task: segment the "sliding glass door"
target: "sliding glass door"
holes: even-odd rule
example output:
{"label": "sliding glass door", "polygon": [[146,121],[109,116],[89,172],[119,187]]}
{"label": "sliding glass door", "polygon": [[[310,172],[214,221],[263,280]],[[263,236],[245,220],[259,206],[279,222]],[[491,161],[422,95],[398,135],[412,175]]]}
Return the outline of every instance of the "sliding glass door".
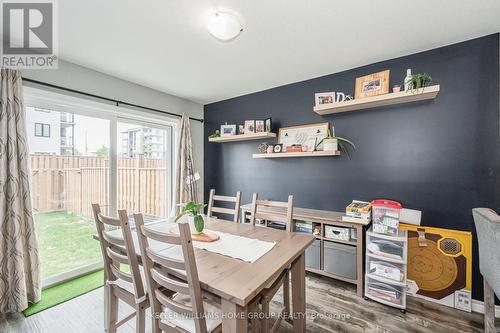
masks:
{"label": "sliding glass door", "polygon": [[168,126],[160,126],[146,122],[141,122],[120,118],[117,124],[117,150],[118,156],[117,163],[118,167],[117,190],[117,206],[132,212],[143,212],[146,221],[167,217],[170,210],[171,196],[171,158],[172,129]]}
{"label": "sliding glass door", "polygon": [[40,245],[43,285],[47,286],[102,267],[102,258],[98,241],[92,239],[96,232],[91,209],[92,202],[100,204],[104,214],[115,215],[117,209],[126,209],[129,213],[142,212],[149,221],[169,216],[172,206],[173,139],[175,124],[167,119],[154,118],[150,115],[131,110],[125,110],[79,99],[73,100],[67,96],[27,89],[26,108],[27,130],[32,172],[32,194],[36,230]]}
{"label": "sliding glass door", "polygon": [[32,180],[32,197],[35,225],[40,245],[43,280],[52,280],[57,276],[64,276],[71,272],[94,267],[102,262],[99,244],[91,239],[95,231],[90,204],[96,202],[108,208],[109,188],[109,161],[102,147],[109,147],[109,120],[75,114],[68,110],[64,112],[26,106],[27,134],[31,162]]}

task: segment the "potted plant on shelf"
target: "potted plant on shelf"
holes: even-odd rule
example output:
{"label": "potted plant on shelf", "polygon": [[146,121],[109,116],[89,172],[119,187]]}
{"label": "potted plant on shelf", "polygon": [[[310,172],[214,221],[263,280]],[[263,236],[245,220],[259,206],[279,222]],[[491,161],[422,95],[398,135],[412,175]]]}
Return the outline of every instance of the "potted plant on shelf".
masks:
{"label": "potted plant on shelf", "polygon": [[409,90],[413,93],[417,92],[419,88],[420,89],[424,89],[425,87],[430,85],[432,81],[432,77],[429,75],[425,73],[422,74],[418,73],[420,74],[415,74],[411,75],[411,80],[409,84]]}
{"label": "potted plant on shelf", "polygon": [[220,131],[219,130],[215,130],[215,132],[210,135],[209,138],[218,138],[222,135],[220,135]]}
{"label": "potted plant on shelf", "polygon": [[204,226],[204,220],[201,214],[201,210],[207,205],[202,204],[198,204],[192,201],[191,201],[182,206],[182,212],[176,216],[175,221],[176,223],[183,215],[188,215],[188,221],[191,226],[194,226],[195,231],[199,234],[203,232]]}
{"label": "potted plant on shelf", "polygon": [[339,150],[346,153],[350,160],[350,156],[349,147],[355,150],[357,149],[356,145],[349,139],[337,136],[333,136],[329,128],[327,132],[327,137],[323,139],[316,145],[315,149],[317,149],[321,143],[323,146],[323,151],[335,151]]}

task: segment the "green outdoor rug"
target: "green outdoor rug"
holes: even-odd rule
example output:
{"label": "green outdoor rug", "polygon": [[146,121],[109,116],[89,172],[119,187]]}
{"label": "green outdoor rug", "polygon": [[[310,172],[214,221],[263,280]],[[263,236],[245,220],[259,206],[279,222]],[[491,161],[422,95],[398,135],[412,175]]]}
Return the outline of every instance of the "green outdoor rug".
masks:
{"label": "green outdoor rug", "polygon": [[27,317],[52,307],[67,301],[103,286],[103,270],[101,270],[96,272],[88,274],[72,280],[64,282],[58,285],[46,289],[42,291],[41,299],[38,303],[30,305],[27,309],[22,312]]}

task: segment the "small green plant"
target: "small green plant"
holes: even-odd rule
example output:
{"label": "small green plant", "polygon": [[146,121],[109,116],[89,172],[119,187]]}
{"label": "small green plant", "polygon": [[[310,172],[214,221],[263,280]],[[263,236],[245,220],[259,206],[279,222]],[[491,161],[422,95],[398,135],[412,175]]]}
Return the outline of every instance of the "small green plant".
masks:
{"label": "small green plant", "polygon": [[410,85],[410,89],[408,89],[412,92],[416,92],[418,89],[422,88],[426,88],[424,87],[429,86],[432,81],[432,77],[429,75],[425,73],[421,74],[413,74],[411,77]]}
{"label": "small green plant", "polygon": [[199,215],[202,210],[206,205],[202,204],[198,204],[192,201],[191,201],[187,203],[182,207],[182,212],[178,215],[176,216],[175,221],[176,222],[183,216],[189,214],[193,216],[194,222],[194,226],[197,232],[200,233],[203,231],[204,227],[204,223],[203,216]]}
{"label": "small green plant", "polygon": [[327,132],[327,137],[323,139],[316,145],[315,149],[317,149],[320,144],[326,139],[336,139],[340,151],[345,152],[349,158],[350,159],[351,159],[350,150],[349,152],[349,147],[355,150],[357,149],[356,145],[350,140],[346,138],[337,136],[333,136],[329,128]]}
{"label": "small green plant", "polygon": [[219,130],[217,130],[208,137],[210,138],[216,138],[220,137],[220,133]]}

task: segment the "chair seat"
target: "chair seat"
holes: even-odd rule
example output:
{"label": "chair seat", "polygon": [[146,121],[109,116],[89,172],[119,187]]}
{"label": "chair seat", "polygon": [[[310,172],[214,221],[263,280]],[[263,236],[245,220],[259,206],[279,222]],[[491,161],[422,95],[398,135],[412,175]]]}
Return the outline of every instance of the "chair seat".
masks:
{"label": "chair seat", "polygon": [[[190,318],[190,317],[183,314],[180,314],[166,307],[163,307],[163,312],[161,316],[161,322],[167,325],[172,325],[183,329],[189,332],[195,333],[196,331],[194,318]],[[209,302],[203,301],[204,309],[206,315],[206,319],[207,331],[212,332],[220,326],[222,322],[222,313],[220,308]],[[190,298],[188,295],[176,294],[172,299],[190,306]]]}

